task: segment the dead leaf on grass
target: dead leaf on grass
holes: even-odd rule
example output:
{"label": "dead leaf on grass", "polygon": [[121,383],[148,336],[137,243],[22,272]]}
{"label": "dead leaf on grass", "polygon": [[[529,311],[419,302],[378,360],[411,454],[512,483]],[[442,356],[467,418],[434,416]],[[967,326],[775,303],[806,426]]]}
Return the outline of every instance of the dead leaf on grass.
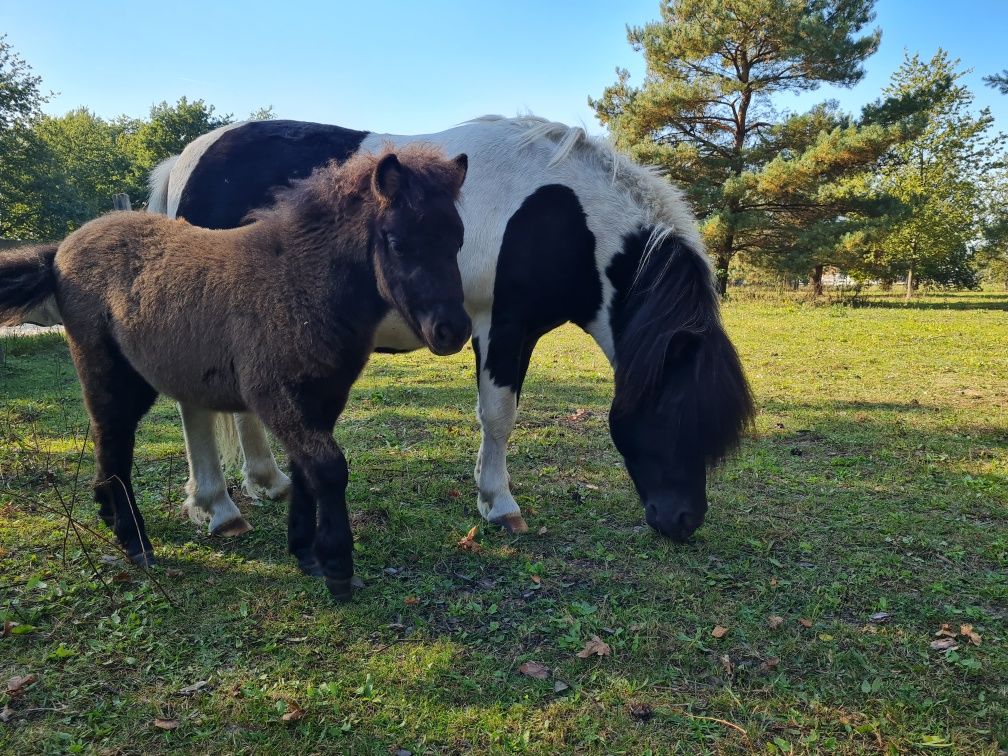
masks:
{"label": "dead leaf on grass", "polygon": [[585,409],[579,409],[567,417],[569,420],[574,422],[578,422],[588,417],[590,414],[589,410]]}
{"label": "dead leaf on grass", "polygon": [[973,645],[979,646],[982,640],[982,636],[974,631],[971,624],[961,624],[959,634],[968,638]]}
{"label": "dead leaf on grass", "polygon": [[728,632],[728,628],[720,625],[718,625],[713,628],[711,632],[711,636],[718,639],[723,638]]}
{"label": "dead leaf on grass", "polygon": [[0,712],[0,723],[7,723],[14,716],[14,711],[9,706],[5,705]]}
{"label": "dead leaf on grass", "polygon": [[596,635],[592,635],[590,639],[586,643],[583,649],[576,654],[580,658],[585,659],[594,656],[611,656],[611,649],[609,645],[603,641]]}
{"label": "dead leaf on grass", "polygon": [[404,600],[404,604],[408,606],[413,606],[419,604],[420,600],[417,596],[407,596]]}
{"label": "dead leaf on grass", "polygon": [[762,662],[760,666],[761,670],[765,672],[769,672],[777,669],[779,665],[779,658],[775,657],[769,657]]}
{"label": "dead leaf on grass", "polygon": [[38,679],[37,675],[32,672],[24,676],[13,676],[8,680],[7,687],[7,692],[11,698],[15,698],[23,694],[28,687],[35,683]]}
{"label": "dead leaf on grass", "polygon": [[171,719],[155,718],[153,721],[154,726],[159,729],[166,730],[173,730],[178,728],[180,722],[176,719]]}
{"label": "dead leaf on grass", "polygon": [[304,717],[306,712],[296,703],[291,703],[287,711],[282,716],[282,721],[285,723],[290,723],[299,721]]}
{"label": "dead leaf on grass", "polygon": [[165,576],[171,578],[180,577],[183,573],[181,570],[173,568],[167,568],[165,571]]}
{"label": "dead leaf on grass", "polygon": [[112,577],[112,581],[116,583],[127,583],[133,581],[133,577],[128,571],[122,571],[117,573]]}
{"label": "dead leaf on grass", "polygon": [[958,649],[958,644],[954,638],[943,637],[933,641],[929,644],[931,649],[942,652],[946,651]]}
{"label": "dead leaf on grass", "polygon": [[463,538],[458,541],[458,547],[465,551],[470,551],[474,553],[479,553],[482,549],[482,545],[478,543],[475,539],[478,532],[478,526],[473,526]]}
{"label": "dead leaf on grass", "polygon": [[540,585],[541,583],[541,577],[538,575],[532,575],[531,578],[532,582],[536,584],[536,585]]}
{"label": "dead leaf on grass", "polygon": [[547,532],[547,528],[546,526],[542,526],[537,530],[538,535],[545,535]]}
{"label": "dead leaf on grass", "polygon": [[645,723],[653,717],[654,713],[652,706],[644,702],[630,702],[627,706],[627,711],[632,718],[640,722]]}
{"label": "dead leaf on grass", "polygon": [[957,638],[957,634],[948,623],[943,623],[939,629],[939,630],[935,632],[935,636],[938,637]]}
{"label": "dead leaf on grass", "polygon": [[734,669],[734,666],[730,657],[727,653],[721,657],[721,661],[722,667],[726,673],[726,674],[731,675]]}
{"label": "dead leaf on grass", "polygon": [[881,611],[872,614],[869,618],[869,622],[876,624],[882,624],[886,622],[891,618],[891,614],[885,611]]}
{"label": "dead leaf on grass", "polygon": [[811,628],[813,625],[813,621],[809,619],[805,618],[800,618],[798,621],[801,626],[807,629]]}
{"label": "dead leaf on grass", "polygon": [[535,679],[544,680],[548,678],[549,674],[549,669],[545,666],[538,662],[530,661],[522,664],[519,668],[520,673]]}
{"label": "dead leaf on grass", "polygon": [[775,630],[782,626],[784,622],[784,618],[780,616],[776,615],[770,615],[767,617],[767,621],[769,628]]}
{"label": "dead leaf on grass", "polygon": [[569,685],[565,682],[559,679],[555,681],[553,691],[554,689],[554,693],[560,693],[565,691],[569,689]]}
{"label": "dead leaf on grass", "polygon": [[448,491],[448,497],[453,498],[458,498],[462,495],[461,494],[457,489],[453,489]]}
{"label": "dead leaf on grass", "polygon": [[178,695],[187,696],[191,696],[200,691],[208,685],[208,680],[202,680],[185,687],[184,687],[178,691]]}

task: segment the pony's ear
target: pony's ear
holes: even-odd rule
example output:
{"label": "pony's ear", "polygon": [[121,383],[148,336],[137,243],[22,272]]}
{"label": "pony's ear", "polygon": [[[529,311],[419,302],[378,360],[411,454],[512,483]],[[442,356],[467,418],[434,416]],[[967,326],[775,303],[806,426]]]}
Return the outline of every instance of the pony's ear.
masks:
{"label": "pony's ear", "polygon": [[458,169],[457,174],[456,182],[454,186],[454,193],[457,195],[461,188],[466,178],[468,167],[468,158],[466,153],[461,153],[452,160]]}
{"label": "pony's ear", "polygon": [[403,169],[395,153],[388,153],[379,160],[374,169],[372,176],[372,190],[377,197],[387,203],[392,201],[400,190],[403,179],[402,173]]}

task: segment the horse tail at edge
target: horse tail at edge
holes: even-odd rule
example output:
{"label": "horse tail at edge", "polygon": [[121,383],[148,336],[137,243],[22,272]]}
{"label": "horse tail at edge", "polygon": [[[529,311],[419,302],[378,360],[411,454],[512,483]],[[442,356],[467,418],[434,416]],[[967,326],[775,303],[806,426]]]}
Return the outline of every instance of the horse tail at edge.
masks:
{"label": "horse tail at edge", "polygon": [[25,319],[30,310],[49,304],[47,300],[52,300],[52,309],[56,310],[54,298],[57,286],[54,265],[58,244],[45,244],[21,247],[0,253],[0,325],[18,325],[24,322],[35,322],[34,318]]}
{"label": "horse tail at edge", "polygon": [[168,193],[170,174],[172,169],[179,158],[177,154],[164,160],[151,170],[148,180],[148,187],[150,191],[147,208],[148,212],[168,215]]}

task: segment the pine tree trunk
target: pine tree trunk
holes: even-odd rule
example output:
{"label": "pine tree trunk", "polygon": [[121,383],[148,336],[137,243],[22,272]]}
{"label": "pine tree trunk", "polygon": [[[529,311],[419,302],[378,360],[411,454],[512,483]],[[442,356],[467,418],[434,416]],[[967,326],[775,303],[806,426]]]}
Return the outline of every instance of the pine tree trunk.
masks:
{"label": "pine tree trunk", "polygon": [[810,273],[809,278],[809,284],[812,290],[813,297],[820,297],[823,293],[823,287],[822,280],[824,265],[820,264],[814,267]]}

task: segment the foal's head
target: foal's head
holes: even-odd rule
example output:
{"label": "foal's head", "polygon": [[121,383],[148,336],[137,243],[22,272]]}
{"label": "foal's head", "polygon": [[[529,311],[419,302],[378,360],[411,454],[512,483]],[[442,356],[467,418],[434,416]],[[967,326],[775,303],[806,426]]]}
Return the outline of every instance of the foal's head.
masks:
{"label": "foal's head", "polygon": [[471,322],[463,306],[463,289],[456,257],[463,243],[463,225],[455,204],[467,172],[467,155],[461,154],[449,161],[438,149],[428,145],[408,145],[395,151],[387,151],[376,159],[371,173],[370,189],[379,208],[372,225],[371,246],[376,276],[382,296],[399,313],[414,332],[433,353],[445,355],[459,351],[471,336]]}

